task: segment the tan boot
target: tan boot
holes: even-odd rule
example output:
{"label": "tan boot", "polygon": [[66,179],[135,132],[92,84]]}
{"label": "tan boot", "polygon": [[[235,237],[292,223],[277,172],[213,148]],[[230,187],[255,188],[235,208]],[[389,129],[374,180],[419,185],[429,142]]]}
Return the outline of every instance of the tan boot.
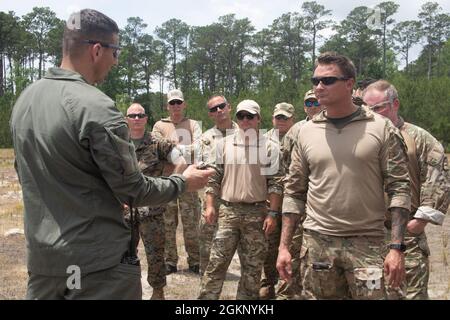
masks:
{"label": "tan boot", "polygon": [[164,289],[162,288],[157,288],[159,289],[154,288],[153,291],[152,295],[150,299],[151,300],[165,300],[164,291]]}
{"label": "tan boot", "polygon": [[268,300],[275,299],[275,291],[274,286],[270,285],[269,286],[265,286],[260,288],[259,295],[261,300]]}

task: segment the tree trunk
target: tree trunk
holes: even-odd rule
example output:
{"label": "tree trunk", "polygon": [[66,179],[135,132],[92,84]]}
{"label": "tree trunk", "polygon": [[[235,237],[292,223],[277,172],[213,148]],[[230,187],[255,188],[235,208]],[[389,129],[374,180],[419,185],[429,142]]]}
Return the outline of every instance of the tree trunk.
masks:
{"label": "tree trunk", "polygon": [[3,68],[4,64],[3,62],[4,58],[3,54],[0,54],[0,97],[4,95],[4,72]]}
{"label": "tree trunk", "polygon": [[384,23],[383,32],[383,78],[386,78],[386,44],[386,23]]}
{"label": "tree trunk", "polygon": [[428,53],[428,64],[427,77],[429,81],[431,77],[431,72],[432,56],[432,48],[431,44],[429,44]]}

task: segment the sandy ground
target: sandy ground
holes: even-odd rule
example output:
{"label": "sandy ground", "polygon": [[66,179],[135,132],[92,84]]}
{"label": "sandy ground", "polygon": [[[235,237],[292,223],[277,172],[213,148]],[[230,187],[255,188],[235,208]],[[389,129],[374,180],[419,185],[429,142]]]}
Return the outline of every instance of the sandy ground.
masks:
{"label": "sandy ground", "polygon": [[[0,284],[0,299],[21,299],[25,298],[27,273],[25,262],[25,240],[22,234],[5,237],[5,232],[14,228],[23,229],[22,216],[21,192],[9,153],[7,156],[0,148]],[[450,258],[450,249],[448,242],[450,231],[450,219],[447,218],[443,227],[430,225],[426,229],[431,250],[429,292],[431,299],[450,299],[450,276],[448,263]],[[180,257],[178,264],[179,272],[169,275],[167,280],[168,284],[165,290],[166,298],[171,300],[186,299],[196,299],[199,289],[200,277],[187,271],[186,253],[183,246],[182,227],[178,228],[178,250]],[[228,271],[221,298],[226,299],[234,299],[241,268],[236,254]],[[142,264],[143,299],[149,299],[152,293],[152,289],[147,282],[147,265],[143,247],[141,242],[139,249],[139,254]]]}

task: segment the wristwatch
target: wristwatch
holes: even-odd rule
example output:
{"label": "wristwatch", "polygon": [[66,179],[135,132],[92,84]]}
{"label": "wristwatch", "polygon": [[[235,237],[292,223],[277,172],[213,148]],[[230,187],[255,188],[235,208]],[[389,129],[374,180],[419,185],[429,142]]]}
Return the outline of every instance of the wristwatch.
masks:
{"label": "wristwatch", "polygon": [[398,250],[402,252],[405,252],[406,250],[406,245],[403,243],[397,244],[399,243],[393,243],[389,244],[389,249],[394,249]]}
{"label": "wristwatch", "polygon": [[268,213],[267,214],[274,218],[280,214],[280,212],[273,210],[268,210]]}

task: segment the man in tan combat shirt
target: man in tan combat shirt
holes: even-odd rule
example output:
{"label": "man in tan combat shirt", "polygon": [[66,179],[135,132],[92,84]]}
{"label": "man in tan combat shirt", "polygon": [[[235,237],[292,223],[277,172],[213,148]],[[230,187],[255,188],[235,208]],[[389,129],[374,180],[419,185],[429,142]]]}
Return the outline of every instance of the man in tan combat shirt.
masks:
{"label": "man in tan combat shirt", "polygon": [[[183,233],[185,246],[188,257],[189,270],[194,273],[199,273],[199,267],[200,259],[199,255],[198,226],[200,214],[200,203],[198,192],[183,193],[177,200],[169,203],[164,218],[166,229],[166,242],[165,251],[166,271],[168,275],[177,271],[178,255],[176,241],[176,232],[178,224],[178,211],[183,225]],[[198,142],[202,133],[200,125],[197,121],[186,118],[184,112],[187,106],[182,91],[175,89],[168,92],[167,97],[168,102],[167,109],[169,113],[169,117],[162,119],[155,124],[152,132],[176,143],[182,150],[187,163],[192,164],[194,160],[193,154],[191,146]],[[170,175],[173,170],[173,165],[167,165],[163,175]]]}
{"label": "man in tan combat shirt", "polygon": [[[306,297],[312,299],[382,299],[386,297],[385,282],[398,288],[404,276],[404,254],[401,250],[410,208],[410,187],[407,166],[406,150],[399,131],[387,120],[367,109],[352,104],[352,90],[357,72],[353,64],[347,57],[331,52],[325,52],[318,57],[312,81],[317,99],[321,105],[325,105],[327,109],[302,126],[292,153],[292,161],[286,178],[283,205],[283,226],[277,266],[281,279],[290,279],[290,258],[289,247],[293,233],[301,216],[305,215],[301,263],[306,266],[304,284]],[[392,215],[392,241],[389,252],[383,263],[384,243],[384,222],[385,210],[383,186],[389,195],[388,207]]]}
{"label": "man in tan combat shirt", "polygon": [[[216,151],[211,153],[215,156],[214,166],[217,174],[211,178],[206,189],[206,205],[205,218],[206,222],[212,224],[218,219],[218,228],[214,237],[208,265],[202,278],[199,299],[219,299],[226,273],[235,252],[238,251],[241,267],[241,276],[238,287],[236,299],[241,300],[254,300],[259,298],[260,279],[267,248],[266,238],[274,229],[282,192],[278,145],[260,134],[258,130],[261,119],[260,107],[254,100],[245,100],[237,105],[236,116],[239,130],[219,141],[216,146]],[[221,198],[219,212],[216,212],[215,201],[217,197]],[[270,210],[267,210],[266,198],[270,198]]]}

